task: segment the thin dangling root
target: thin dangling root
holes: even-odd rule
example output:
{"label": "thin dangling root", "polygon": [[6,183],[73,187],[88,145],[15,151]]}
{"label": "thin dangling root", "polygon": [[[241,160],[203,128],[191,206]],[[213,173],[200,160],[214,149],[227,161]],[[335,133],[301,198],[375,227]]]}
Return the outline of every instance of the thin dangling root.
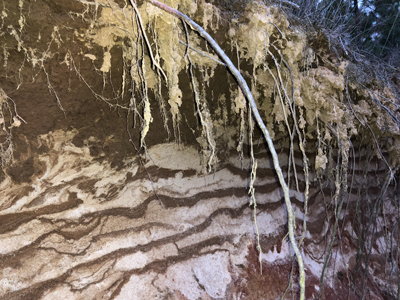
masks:
{"label": "thin dangling root", "polygon": [[283,189],[285,202],[287,208],[288,220],[288,232],[290,241],[298,262],[299,270],[300,300],[305,300],[305,273],[303,259],[295,239],[294,232],[294,215],[289,194],[289,189],[284,179],[283,173],[279,163],[278,156],[275,149],[270,135],[261,117],[256,104],[249,87],[240,73],[225,53],[208,33],[200,26],[187,16],[180,12],[170,7],[155,0],[147,0],[147,1],[163,10],[187,23],[193,30],[195,30],[209,43],[216,53],[225,64],[237,81],[249,103],[252,112],[256,122],[260,128],[266,140],[272,156],[274,167],[277,173],[282,189]]}

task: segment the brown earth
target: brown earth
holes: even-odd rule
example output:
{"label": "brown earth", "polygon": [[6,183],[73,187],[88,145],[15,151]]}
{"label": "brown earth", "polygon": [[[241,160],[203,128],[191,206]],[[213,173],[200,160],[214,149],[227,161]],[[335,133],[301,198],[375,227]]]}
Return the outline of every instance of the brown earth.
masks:
{"label": "brown earth", "polygon": [[[299,299],[298,266],[288,241],[286,208],[269,152],[256,127],[253,134],[254,156],[258,163],[255,191],[262,263],[261,271],[253,213],[248,194],[251,169],[248,115],[245,102],[233,78],[222,65],[209,58],[218,59],[198,34],[188,28],[189,38],[179,21],[145,3],[137,3],[152,50],[168,80],[153,65],[132,8],[125,0],[95,1],[4,0],[0,17],[0,37],[3,54],[0,58],[0,161],[0,299],[282,299]],[[400,156],[399,103],[395,87],[381,81],[363,65],[356,65],[332,49],[326,34],[309,32],[295,26],[278,7],[252,3],[246,8],[201,2],[171,1],[166,3],[187,13],[216,39],[240,70],[250,86],[266,124],[271,133],[286,178],[290,178],[290,197],[295,210],[298,242],[303,234],[303,219],[308,223],[301,248],[306,270],[306,299],[398,299],[400,278],[399,247],[400,188],[397,184]],[[292,149],[287,129],[298,123],[308,161],[309,179],[308,215],[304,217],[304,204],[307,179],[303,172],[304,162],[297,132]],[[329,249],[339,204],[343,204],[331,253]],[[187,40],[195,50],[189,50],[194,76],[190,75],[190,63],[185,58]],[[323,286],[320,281],[325,260],[329,252],[331,257],[326,267]],[[288,99],[296,99],[296,119],[291,112]],[[278,89],[284,94],[283,85],[290,96],[280,101]],[[151,108],[152,123],[146,111],[147,102]],[[209,133],[201,126],[201,116],[208,127]],[[215,158],[209,160],[214,146]]]}

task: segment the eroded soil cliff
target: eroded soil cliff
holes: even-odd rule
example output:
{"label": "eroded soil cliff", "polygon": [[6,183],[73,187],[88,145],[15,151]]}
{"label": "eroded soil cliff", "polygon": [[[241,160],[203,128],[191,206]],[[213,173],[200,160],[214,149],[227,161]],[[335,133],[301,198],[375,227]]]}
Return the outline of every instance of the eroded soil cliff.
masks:
{"label": "eroded soil cliff", "polygon": [[[287,211],[269,151],[258,128],[251,119],[248,104],[240,89],[222,61],[198,33],[175,17],[146,2],[138,2],[134,9],[129,1],[117,0],[14,1],[4,0],[0,6],[0,144],[1,171],[0,176],[0,299],[290,299],[299,297],[298,265],[287,237]],[[295,234],[305,265],[307,299],[398,299],[400,282],[399,263],[400,190],[397,184],[400,159],[399,84],[396,72],[377,72],[382,66],[358,61],[346,44],[331,38],[326,32],[312,30],[284,13],[278,5],[257,3],[209,3],[202,1],[173,1],[165,2],[186,14],[203,27],[217,41],[245,78],[273,140],[290,193],[296,219]],[[258,206],[248,204],[255,199]]]}

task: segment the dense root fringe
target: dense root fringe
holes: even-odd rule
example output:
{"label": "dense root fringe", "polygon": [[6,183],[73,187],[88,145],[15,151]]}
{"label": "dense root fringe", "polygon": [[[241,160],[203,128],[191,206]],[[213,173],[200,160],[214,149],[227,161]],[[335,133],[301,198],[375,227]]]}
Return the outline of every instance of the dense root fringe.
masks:
{"label": "dense root fringe", "polygon": [[[181,115],[183,93],[179,84],[180,76],[188,75],[197,128],[191,129],[200,149],[203,172],[210,173],[218,169],[219,141],[223,134],[210,101],[207,86],[216,69],[223,67],[233,76],[235,83],[231,83],[229,103],[237,125],[236,143],[242,166],[245,166],[244,147],[249,146],[249,180],[248,191],[253,213],[256,245],[261,274],[263,256],[257,219],[256,179],[258,163],[253,142],[259,132],[266,143],[282,190],[287,211],[287,235],[292,253],[292,267],[287,288],[281,299],[290,291],[294,294],[297,267],[301,300],[305,299],[306,276],[303,259],[311,236],[306,223],[309,219],[310,186],[319,185],[318,193],[323,197],[327,189],[331,192],[330,203],[325,203],[326,221],[328,225],[322,271],[319,280],[319,297],[324,298],[324,286],[333,280],[336,268],[345,270],[350,292],[365,300],[371,263],[379,229],[384,231],[382,250],[387,256],[389,267],[385,274],[389,278],[388,295],[400,298],[400,245],[398,241],[400,222],[384,216],[391,209],[396,209],[400,218],[400,200],[398,195],[388,195],[390,186],[398,183],[400,164],[400,105],[399,92],[392,78],[398,71],[390,69],[383,71],[385,65],[380,63],[375,71],[359,61],[360,54],[352,51],[341,38],[341,33],[334,30],[337,19],[330,20],[330,34],[312,31],[309,35],[289,29],[289,22],[281,9],[290,10],[290,16],[309,16],[312,9],[298,1],[278,1],[272,1],[275,6],[267,7],[261,3],[251,3],[239,14],[249,19],[239,27],[239,19],[235,18],[227,35],[232,47],[230,55],[237,55],[237,67],[206,30],[212,27],[213,19],[203,18],[203,27],[194,22],[196,9],[190,11],[191,3],[182,3],[189,11],[188,15],[155,0],[148,0],[139,6],[132,0],[121,7],[112,0],[92,1],[77,0],[87,8],[80,15],[73,15],[89,22],[93,30],[85,33],[84,41],[103,48],[103,65],[99,68],[93,67],[103,81],[103,91],[98,91],[80,71],[78,56],[67,50],[62,63],[84,83],[96,99],[107,104],[110,109],[126,113],[126,131],[144,169],[147,158],[151,160],[146,144],[153,123],[155,99],[169,139],[173,135],[177,144],[181,143],[181,127],[185,116]],[[44,51],[31,50],[23,41],[21,32],[26,21],[21,7],[19,28],[8,25],[8,33],[24,57],[20,72],[28,61],[32,66],[33,82],[40,72],[44,73],[47,87],[61,110],[65,112],[45,63],[64,42],[55,26]],[[12,129],[25,121],[18,115],[15,103],[0,87],[0,166],[6,175],[7,167],[13,163]],[[352,242],[357,246],[357,260],[352,267],[336,258],[343,253],[343,232],[347,221],[356,229]],[[112,87],[111,68],[111,49],[116,45],[122,49],[121,87]],[[288,137],[287,168],[282,168],[275,146],[281,137]],[[368,173],[383,171],[385,175],[378,194],[369,191]],[[291,206],[291,192],[302,194],[303,210],[298,215]],[[100,30],[113,30],[116,41],[103,41],[104,33]],[[296,166],[295,152],[298,148],[301,153],[301,167]],[[9,54],[4,46],[4,66],[6,69]],[[141,135],[135,142],[132,133],[135,129]],[[315,151],[315,160],[311,162],[307,154]],[[367,161],[361,161],[357,154],[363,153]],[[352,62],[343,60],[343,56],[352,56]],[[151,176],[146,173],[158,198]],[[329,13],[329,5],[324,2],[325,13]],[[219,15],[216,11],[215,18],[220,23]],[[17,90],[23,83],[20,77]],[[358,194],[354,200],[354,189]],[[247,64],[251,66],[241,70]]]}

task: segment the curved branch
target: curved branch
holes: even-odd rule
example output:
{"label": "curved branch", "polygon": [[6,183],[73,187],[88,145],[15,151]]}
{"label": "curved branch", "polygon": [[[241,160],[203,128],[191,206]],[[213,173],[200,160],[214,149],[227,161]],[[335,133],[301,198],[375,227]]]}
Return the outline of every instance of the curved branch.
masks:
{"label": "curved branch", "polygon": [[273,159],[274,168],[277,173],[280,183],[284,193],[284,197],[288,215],[288,233],[291,244],[298,260],[300,280],[300,300],[305,300],[305,274],[303,260],[301,254],[294,237],[294,215],[289,194],[289,189],[284,179],[283,173],[279,163],[278,156],[273,144],[270,134],[261,117],[254,99],[250,90],[245,80],[229,58],[216,42],[205,30],[186,15],[156,0],[145,0],[148,2],[160,8],[170,14],[177,17],[187,23],[192,29],[197,31],[210,45],[225,64],[237,81],[249,103],[256,122],[260,128],[266,140]]}

